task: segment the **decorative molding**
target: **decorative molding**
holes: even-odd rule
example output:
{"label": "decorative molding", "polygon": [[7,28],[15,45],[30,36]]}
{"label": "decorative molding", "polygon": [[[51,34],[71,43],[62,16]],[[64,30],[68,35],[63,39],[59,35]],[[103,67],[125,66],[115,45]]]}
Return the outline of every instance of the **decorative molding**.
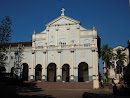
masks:
{"label": "decorative molding", "polygon": [[55,38],[55,34],[51,32],[49,37],[50,39],[54,39]]}
{"label": "decorative molding", "polygon": [[74,51],[71,51],[71,53],[74,53]]}
{"label": "decorative molding", "polygon": [[47,50],[43,50],[43,54],[46,54]]}
{"label": "decorative molding", "polygon": [[66,24],[67,28],[68,31],[70,28],[70,24]]}
{"label": "decorative molding", "polygon": [[76,37],[76,33],[75,32],[77,31],[74,30],[70,32],[70,37]]}
{"label": "decorative molding", "polygon": [[25,53],[23,55],[22,53],[22,58],[25,59],[29,56]]}
{"label": "decorative molding", "polygon": [[58,25],[55,25],[55,30],[58,31],[59,29],[58,30]]}
{"label": "decorative molding", "polygon": [[57,53],[61,53],[61,49],[56,50],[59,52]]}
{"label": "decorative molding", "polygon": [[60,36],[64,36],[66,33],[66,32],[62,30],[63,31],[58,32],[60,33]]}
{"label": "decorative molding", "polygon": [[78,69],[78,67],[74,67],[74,69]]}
{"label": "decorative molding", "polygon": [[38,58],[41,58],[40,54],[39,56],[38,54]]}
{"label": "decorative molding", "polygon": [[84,58],[85,56],[86,58],[86,52],[85,51],[81,51],[80,53],[80,57]]}
{"label": "decorative molding", "polygon": [[[61,16],[57,18],[45,25],[47,27],[52,26],[52,24],[53,24],[59,20],[63,18],[73,22],[76,24],[82,24],[78,21],[73,19],[63,15],[64,16]],[[55,26],[55,25],[54,24],[54,26]]]}
{"label": "decorative molding", "polygon": [[51,52],[53,53],[50,53],[49,55],[51,59],[55,58],[55,53]]}
{"label": "decorative molding", "polygon": [[74,49],[70,49],[71,53],[74,53]]}
{"label": "decorative molding", "polygon": [[67,53],[63,55],[65,56],[63,57],[68,58],[69,55]]}
{"label": "decorative molding", "polygon": [[31,54],[35,54],[35,50],[30,51],[33,53]]}
{"label": "decorative molding", "polygon": [[92,67],[87,67],[90,68],[94,68]]}
{"label": "decorative molding", "polygon": [[95,48],[92,48],[91,51],[94,52],[96,51]]}
{"label": "decorative molding", "polygon": [[77,29],[81,28],[80,27],[79,23],[78,25],[77,23]]}
{"label": "decorative molding", "polygon": [[61,53],[61,51],[58,51],[58,53]]}
{"label": "decorative molding", "polygon": [[61,75],[57,75],[57,77],[61,77]]}

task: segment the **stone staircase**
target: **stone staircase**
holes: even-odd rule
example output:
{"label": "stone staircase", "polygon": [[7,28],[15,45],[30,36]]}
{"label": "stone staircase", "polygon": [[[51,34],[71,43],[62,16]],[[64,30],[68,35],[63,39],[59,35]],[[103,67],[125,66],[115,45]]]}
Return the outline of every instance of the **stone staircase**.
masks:
{"label": "stone staircase", "polygon": [[92,89],[93,87],[93,82],[36,82],[37,84],[35,85],[39,88],[48,89]]}

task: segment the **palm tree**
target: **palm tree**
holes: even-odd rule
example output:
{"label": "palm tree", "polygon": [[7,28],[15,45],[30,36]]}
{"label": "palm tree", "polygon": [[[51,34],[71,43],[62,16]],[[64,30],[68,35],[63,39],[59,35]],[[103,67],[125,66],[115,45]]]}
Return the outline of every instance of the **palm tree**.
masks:
{"label": "palm tree", "polygon": [[[117,69],[119,72],[120,75],[121,71],[123,72],[124,62],[126,59],[126,54],[121,52],[123,51],[119,48],[118,47],[116,57],[118,61],[117,60],[117,65],[119,69]],[[121,68],[121,69],[120,70],[120,68]]]}
{"label": "palm tree", "polygon": [[101,49],[101,53],[102,59],[104,62],[104,77],[107,78],[108,76],[108,68],[110,68],[110,64],[111,66],[110,61],[111,60],[113,55],[112,48],[108,46],[110,45],[107,44],[105,46],[104,44],[102,48]]}

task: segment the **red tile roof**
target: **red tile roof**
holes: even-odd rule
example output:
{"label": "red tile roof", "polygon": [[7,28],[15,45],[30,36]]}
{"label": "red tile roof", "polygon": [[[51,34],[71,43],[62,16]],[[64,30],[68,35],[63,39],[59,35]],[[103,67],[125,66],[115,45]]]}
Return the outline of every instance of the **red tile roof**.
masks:
{"label": "red tile roof", "polygon": [[24,45],[25,46],[32,46],[32,41],[28,42],[20,42],[12,43],[8,43],[9,47],[11,44],[11,47],[16,47],[20,44]]}

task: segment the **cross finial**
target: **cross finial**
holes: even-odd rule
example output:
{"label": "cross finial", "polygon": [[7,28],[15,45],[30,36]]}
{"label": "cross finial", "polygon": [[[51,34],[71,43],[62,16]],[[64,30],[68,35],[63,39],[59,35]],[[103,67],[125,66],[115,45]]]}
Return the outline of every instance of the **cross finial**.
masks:
{"label": "cross finial", "polygon": [[35,29],[34,31],[34,35],[36,33]]}
{"label": "cross finial", "polygon": [[62,9],[61,12],[62,10],[61,16],[64,16],[64,13],[65,9],[63,7]]}

